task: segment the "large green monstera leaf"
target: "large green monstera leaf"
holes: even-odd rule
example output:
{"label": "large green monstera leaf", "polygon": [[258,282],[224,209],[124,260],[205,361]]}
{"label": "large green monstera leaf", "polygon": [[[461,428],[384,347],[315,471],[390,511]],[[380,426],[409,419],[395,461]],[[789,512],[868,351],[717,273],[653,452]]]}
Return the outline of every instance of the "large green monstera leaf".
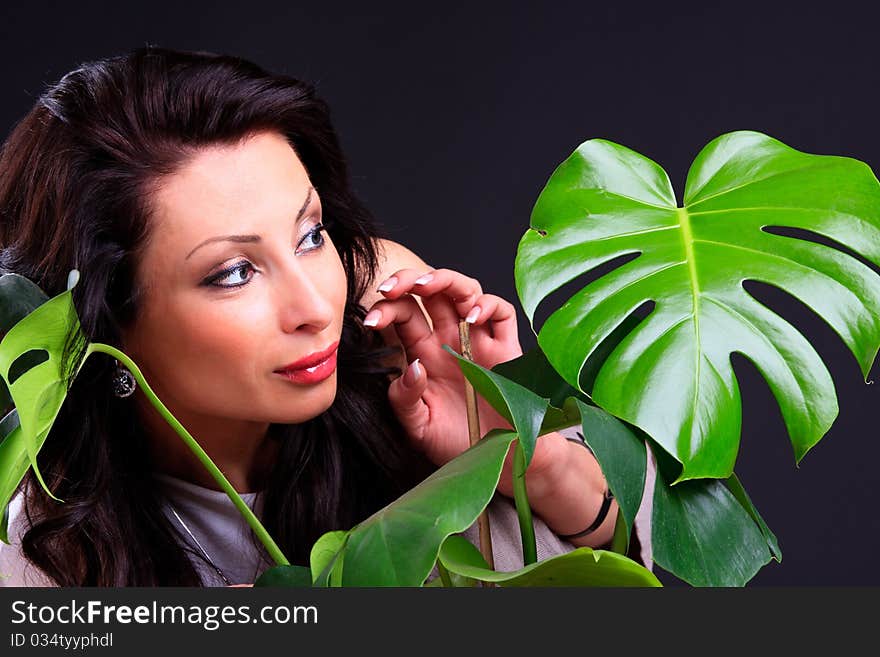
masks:
{"label": "large green monstera leaf", "polygon": [[[739,448],[742,401],[729,357],[736,351],[752,361],[767,381],[778,402],[798,461],[828,430],[839,412],[833,381],[821,358],[798,330],[749,294],[742,285],[748,280],[770,284],[796,297],[823,318],[850,348],[866,378],[880,345],[880,279],[870,268],[844,251],[798,236],[774,234],[775,228],[798,229],[826,237],[880,265],[880,185],[868,165],[850,158],[805,154],[757,132],[734,132],[715,139],[701,151],[688,173],[683,207],[678,207],[668,176],[656,163],[622,146],[603,140],[588,140],[557,168],[539,197],[532,215],[531,227],[519,244],[515,272],[518,294],[534,329],[536,307],[554,290],[601,265],[627,256],[631,259],[585,285],[550,315],[538,332],[538,342],[552,364],[571,385],[591,395],[596,404],[644,430],[683,465],[678,481],[702,477],[730,477]],[[583,390],[582,368],[603,340],[647,301],[655,304],[647,317],[632,329],[603,362],[591,391]]]}

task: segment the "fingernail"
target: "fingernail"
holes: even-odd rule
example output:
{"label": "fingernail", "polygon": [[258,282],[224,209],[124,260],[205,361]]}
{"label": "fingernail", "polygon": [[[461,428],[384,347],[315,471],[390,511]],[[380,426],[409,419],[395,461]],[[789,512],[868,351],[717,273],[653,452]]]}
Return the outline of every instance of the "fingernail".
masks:
{"label": "fingernail", "polygon": [[481,308],[477,305],[478,306],[474,306],[467,316],[465,322],[473,324],[478,318],[481,312]]}
{"label": "fingernail", "polygon": [[378,291],[382,292],[386,292],[391,290],[397,285],[398,281],[398,277],[391,277],[385,281],[379,286]]}
{"label": "fingernail", "polygon": [[377,310],[371,310],[366,316],[363,322],[365,326],[375,327],[378,323],[382,316],[381,311]]}
{"label": "fingernail", "polygon": [[422,374],[419,364],[419,360],[417,357],[409,366],[404,376],[404,383],[408,386],[412,386],[421,378]]}
{"label": "fingernail", "polygon": [[434,277],[432,274],[425,274],[419,278],[414,281],[414,285],[424,285],[432,281]]}

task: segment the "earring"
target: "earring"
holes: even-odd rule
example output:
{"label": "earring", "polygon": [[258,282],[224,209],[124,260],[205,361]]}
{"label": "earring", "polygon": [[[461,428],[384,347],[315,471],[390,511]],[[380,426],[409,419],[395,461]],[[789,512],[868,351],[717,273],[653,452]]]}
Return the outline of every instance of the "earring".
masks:
{"label": "earring", "polygon": [[113,377],[113,387],[114,395],[121,398],[129,397],[134,391],[136,387],[136,382],[132,373],[126,368],[120,365],[117,359]]}

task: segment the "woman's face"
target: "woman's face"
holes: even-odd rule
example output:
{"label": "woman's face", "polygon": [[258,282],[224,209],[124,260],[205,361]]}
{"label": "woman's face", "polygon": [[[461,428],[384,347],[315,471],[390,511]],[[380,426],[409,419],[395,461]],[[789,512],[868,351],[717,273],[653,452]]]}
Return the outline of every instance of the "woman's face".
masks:
{"label": "woman's face", "polygon": [[125,335],[123,347],[142,370],[151,387],[181,421],[242,420],[248,422],[300,423],[326,410],[335,398],[337,382],[335,360],[304,377],[293,379],[277,372],[294,362],[331,348],[340,340],[346,295],[346,275],[339,256],[327,233],[316,228],[321,223],[321,202],[300,160],[283,136],[272,132],[262,132],[237,146],[215,146],[198,153],[180,171],[163,179],[153,197],[154,214],[150,226],[151,235],[138,266],[137,276],[145,291],[138,320]]}

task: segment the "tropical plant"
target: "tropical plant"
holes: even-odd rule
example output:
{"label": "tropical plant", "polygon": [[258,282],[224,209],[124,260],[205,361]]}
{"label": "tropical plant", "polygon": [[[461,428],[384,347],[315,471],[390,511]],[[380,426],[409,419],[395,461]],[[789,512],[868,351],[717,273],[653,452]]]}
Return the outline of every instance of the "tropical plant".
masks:
{"label": "tropical plant", "polygon": [[[880,185],[868,166],[850,158],[804,154],[757,132],[734,132],[715,139],[700,152],[688,174],[683,206],[678,207],[667,175],[657,164],[622,146],[603,140],[588,140],[555,170],[537,200],[529,229],[520,242],[515,265],[517,292],[534,331],[536,310],[556,289],[593,275],[538,327],[538,348],[488,371],[447,347],[471,385],[512,424],[513,431],[494,430],[406,494],[351,529],[325,534],[312,546],[310,568],[290,565],[258,520],[194,440],[153,393],[134,362],[111,345],[87,344],[84,354],[106,353],[129,367],[149,399],[229,495],[279,565],[266,571],[256,584],[300,586],[472,586],[481,581],[503,586],[567,585],[586,586],[660,585],[653,573],[624,556],[645,489],[649,453],[657,463],[651,527],[654,563],[692,585],[744,585],[771,559],[782,560],[778,544],[734,473],[741,423],[740,397],[729,354],[739,352],[756,364],[779,402],[798,462],[826,434],[838,412],[833,382],[819,356],[799,331],[754,299],[742,285],[752,279],[780,287],[813,308],[843,339],[867,375],[880,345],[880,279],[845,248],[880,266]],[[4,509],[30,466],[42,483],[35,459],[76,373],[60,371],[64,339],[79,332],[70,292],[79,274],[73,272],[66,292],[50,300],[28,280],[11,273],[0,277],[0,331],[8,331],[0,344],[1,401],[15,406],[0,422],[0,508]],[[581,548],[539,563],[523,476],[541,435],[579,424],[620,506],[611,550]],[[522,534],[524,568],[515,572],[494,572],[473,545],[459,535],[476,521],[493,496],[507,451],[515,439],[515,500]],[[5,512],[0,537],[7,541]]]}

